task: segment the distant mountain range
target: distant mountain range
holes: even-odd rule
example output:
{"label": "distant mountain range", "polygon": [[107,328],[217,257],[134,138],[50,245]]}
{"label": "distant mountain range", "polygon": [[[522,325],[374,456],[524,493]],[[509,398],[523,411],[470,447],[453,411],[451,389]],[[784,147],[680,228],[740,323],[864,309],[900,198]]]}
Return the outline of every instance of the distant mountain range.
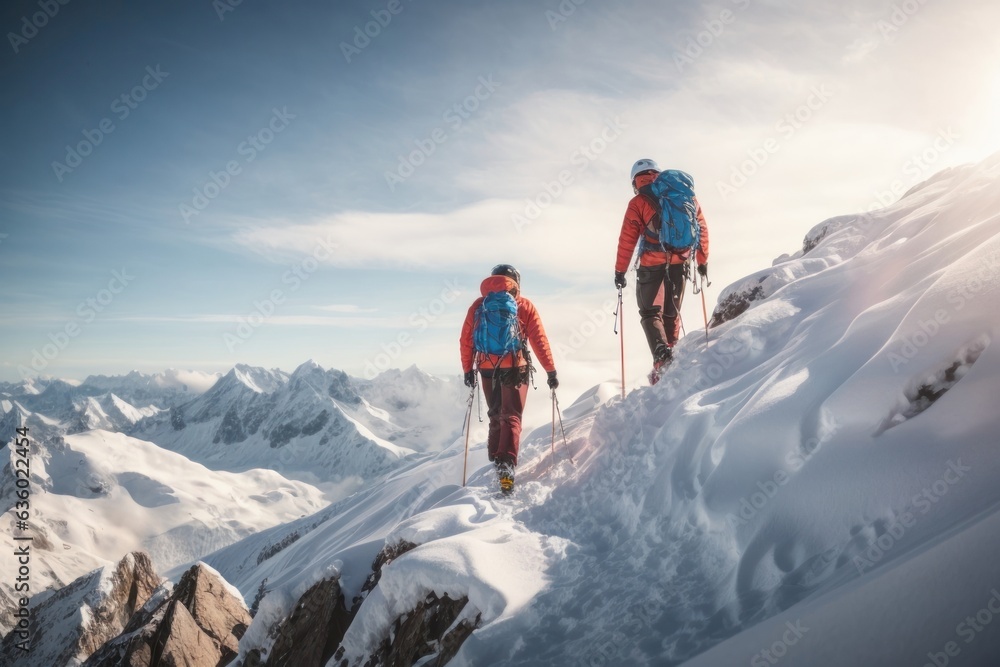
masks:
{"label": "distant mountain range", "polygon": [[[17,502],[10,444],[18,427],[27,427],[31,444],[31,534],[35,538],[32,594],[63,585],[93,569],[117,562],[128,551],[139,549],[150,554],[157,569],[166,569],[191,561],[263,529],[313,513],[408,459],[448,447],[461,432],[465,390],[459,379],[435,378],[415,368],[391,371],[370,380],[356,380],[337,370],[324,370],[310,360],[290,373],[239,364],[225,375],[208,376],[172,371],[157,375],[92,376],[81,382],[37,378],[18,383],[0,383],[0,452],[4,469],[0,486],[0,510],[8,512]],[[0,582],[0,633],[10,627],[14,596],[9,582]],[[0,533],[0,548],[10,551],[14,546],[13,530]]]}

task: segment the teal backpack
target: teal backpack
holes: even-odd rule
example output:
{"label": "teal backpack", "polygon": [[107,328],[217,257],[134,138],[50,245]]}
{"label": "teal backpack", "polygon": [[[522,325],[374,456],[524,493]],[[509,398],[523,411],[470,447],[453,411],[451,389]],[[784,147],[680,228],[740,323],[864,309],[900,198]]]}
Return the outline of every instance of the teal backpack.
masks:
{"label": "teal backpack", "polygon": [[487,294],[476,311],[473,335],[474,348],[478,352],[495,355],[515,354],[522,349],[522,340],[516,298],[507,291],[498,291]]}
{"label": "teal backpack", "polygon": [[[639,189],[639,193],[648,199],[657,210],[658,214],[650,222],[642,238],[641,252],[662,250],[669,253],[682,254],[700,246],[700,227],[692,177],[683,171],[675,170],[666,170],[659,173],[653,182]],[[655,227],[659,218],[659,230]]]}

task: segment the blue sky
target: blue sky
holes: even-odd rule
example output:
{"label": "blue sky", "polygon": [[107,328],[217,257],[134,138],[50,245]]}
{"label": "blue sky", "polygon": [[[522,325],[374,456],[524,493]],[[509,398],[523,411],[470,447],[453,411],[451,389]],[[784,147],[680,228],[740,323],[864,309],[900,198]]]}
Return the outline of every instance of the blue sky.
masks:
{"label": "blue sky", "polygon": [[[457,337],[465,311],[492,265],[507,261],[521,268],[524,293],[539,306],[566,380],[581,387],[617,375],[618,349],[611,327],[613,259],[633,161],[643,156],[692,173],[713,235],[711,300],[724,286],[798,248],[806,231],[827,217],[868,209],[944,167],[982,159],[1000,147],[1000,45],[994,37],[1000,8],[980,2],[632,2],[263,2],[90,3],[8,2],[2,11],[2,172],[0,176],[0,380],[20,380],[22,369],[81,380],[90,373],[154,372],[171,367],[216,372],[241,362],[290,370],[307,359],[357,375],[415,363],[430,372],[458,373]],[[626,302],[626,356],[637,371],[648,364],[629,281]],[[700,303],[689,294],[684,313],[689,331],[700,327]]]}

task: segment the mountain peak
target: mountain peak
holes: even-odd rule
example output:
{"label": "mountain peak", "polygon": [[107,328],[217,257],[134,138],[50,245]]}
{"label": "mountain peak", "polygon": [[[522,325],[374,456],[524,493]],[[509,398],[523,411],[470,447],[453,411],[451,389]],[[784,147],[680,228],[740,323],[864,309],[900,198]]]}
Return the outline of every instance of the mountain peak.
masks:
{"label": "mountain peak", "polygon": [[238,364],[215,385],[220,386],[227,378],[229,383],[239,383],[257,393],[271,393],[285,384],[288,379],[288,375],[278,369],[267,370],[261,367],[255,367],[244,364]]}
{"label": "mountain peak", "polygon": [[301,364],[291,373],[291,377],[294,377],[312,373],[317,371],[324,372],[324,369],[311,358]]}

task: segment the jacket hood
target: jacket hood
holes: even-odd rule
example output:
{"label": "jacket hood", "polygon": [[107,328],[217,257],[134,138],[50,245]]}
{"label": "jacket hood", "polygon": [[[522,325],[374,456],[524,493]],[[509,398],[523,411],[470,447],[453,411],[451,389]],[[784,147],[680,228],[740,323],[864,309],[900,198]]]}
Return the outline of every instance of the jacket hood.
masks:
{"label": "jacket hood", "polygon": [[481,284],[481,295],[485,297],[488,294],[492,292],[507,291],[518,288],[517,283],[511,278],[501,275],[490,276],[483,280]]}

